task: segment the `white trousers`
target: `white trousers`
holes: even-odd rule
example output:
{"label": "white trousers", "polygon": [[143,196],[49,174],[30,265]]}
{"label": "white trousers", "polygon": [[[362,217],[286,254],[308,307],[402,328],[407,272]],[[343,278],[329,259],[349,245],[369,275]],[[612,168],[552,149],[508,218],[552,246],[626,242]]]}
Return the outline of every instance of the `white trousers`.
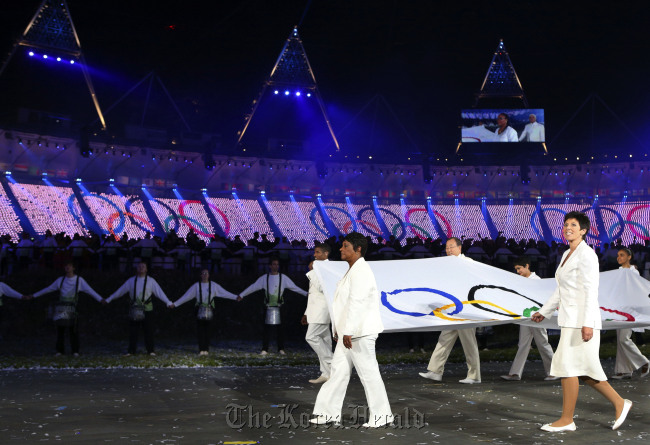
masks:
{"label": "white trousers", "polygon": [[375,346],[377,334],[352,339],[352,349],[346,349],[341,337],[337,343],[331,365],[331,372],[329,380],[323,384],[317,396],[313,414],[323,416],[336,422],[340,422],[344,399],[352,369],[355,368],[363,386],[369,409],[368,422],[377,425],[383,425],[392,421],[393,417],[384,384],[380,373],[375,351]]}
{"label": "white trousers", "polygon": [[548,336],[545,328],[535,328],[527,326],[520,326],[519,340],[518,345],[518,350],[509,372],[510,375],[517,375],[521,377],[524,369],[531,346],[532,340],[534,340],[537,348],[541,356],[545,372],[547,376],[549,375],[553,356],[553,352],[552,348],[548,342]]}
{"label": "white trousers", "polygon": [[635,343],[631,340],[632,330],[630,329],[619,329],[617,332],[617,353],[615,363],[614,373],[617,374],[621,373],[624,374],[632,373],[643,366],[649,363],[649,359],[642,355]]}
{"label": "white trousers", "polygon": [[481,380],[480,365],[480,360],[476,335],[476,328],[468,328],[459,330],[449,330],[441,331],[438,342],[429,362],[427,369],[438,374],[443,374],[445,365],[457,338],[460,338],[461,344],[463,348],[468,368],[467,378],[480,381]]}
{"label": "white trousers", "polygon": [[330,325],[321,323],[309,323],[305,339],[307,342],[316,353],[320,363],[320,371],[322,375],[329,377],[331,373],[330,371],[333,353],[332,352],[332,343]]}

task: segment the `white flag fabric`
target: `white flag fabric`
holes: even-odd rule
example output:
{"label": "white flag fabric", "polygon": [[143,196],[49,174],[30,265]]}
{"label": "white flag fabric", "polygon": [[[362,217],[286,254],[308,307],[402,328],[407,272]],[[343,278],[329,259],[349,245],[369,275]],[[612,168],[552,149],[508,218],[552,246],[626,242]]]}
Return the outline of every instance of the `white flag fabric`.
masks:
{"label": "white flag fabric", "polygon": [[[375,275],[382,303],[381,316],[386,332],[443,330],[511,323],[518,323],[538,327],[557,328],[557,315],[539,324],[530,321],[530,316],[544,304],[556,288],[555,278],[537,280],[522,277],[513,272],[506,271],[488,265],[452,256],[439,258],[368,262]],[[599,302],[604,329],[615,329],[650,326],[650,282],[627,268],[600,273]],[[344,261],[314,261],[314,267],[323,286],[331,314],[332,302],[337,284],[348,269],[348,263]]]}

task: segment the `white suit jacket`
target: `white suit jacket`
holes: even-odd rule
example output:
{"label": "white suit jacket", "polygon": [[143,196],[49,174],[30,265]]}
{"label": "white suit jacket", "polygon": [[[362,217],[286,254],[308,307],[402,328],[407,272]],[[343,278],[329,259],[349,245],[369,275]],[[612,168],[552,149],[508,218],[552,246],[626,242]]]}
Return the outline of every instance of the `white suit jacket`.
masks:
{"label": "white suit jacket", "polygon": [[545,142],[545,133],[544,126],[537,122],[526,124],[526,125],[523,131],[519,137],[519,141],[524,140],[530,142]]}
{"label": "white suit jacket", "polygon": [[307,307],[304,314],[307,318],[307,323],[330,324],[330,317],[326,299],[321,284],[315,271],[311,270],[306,274],[309,280],[309,286]]}
{"label": "white suit jacket", "polygon": [[602,329],[602,323],[598,300],[599,274],[599,264],[597,254],[582,240],[577,248],[563,266],[562,265],[570,250],[565,251],[555,275],[556,281],[558,286],[550,298],[539,311],[544,317],[550,317],[558,308],[558,326],[563,327],[579,328],[586,327]]}
{"label": "white suit jacket", "polygon": [[381,333],[384,329],[380,314],[380,298],[373,272],[364,258],[359,258],[348,271],[342,279],[338,282],[333,302],[332,332],[340,337],[347,335],[354,337],[359,337]]}

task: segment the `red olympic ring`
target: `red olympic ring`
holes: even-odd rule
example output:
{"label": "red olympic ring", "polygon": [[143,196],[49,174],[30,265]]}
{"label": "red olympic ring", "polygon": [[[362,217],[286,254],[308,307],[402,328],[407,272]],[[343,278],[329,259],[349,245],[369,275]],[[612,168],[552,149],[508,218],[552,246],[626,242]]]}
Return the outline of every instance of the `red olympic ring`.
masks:
{"label": "red olympic ring", "polygon": [[635,321],[635,317],[634,317],[630,314],[620,311],[612,309],[608,309],[603,307],[600,307],[601,310],[619,315],[626,317],[626,321],[630,321],[631,322]]}
{"label": "red olympic ring", "polygon": [[[374,224],[369,222],[358,219],[357,218],[356,222],[363,225],[371,228],[377,233],[381,234],[382,232],[380,228]],[[344,224],[343,229],[344,233],[349,233],[349,229],[350,229],[352,225],[352,221],[350,220]]]}
{"label": "red olympic ring", "polygon": [[[626,217],[626,221],[631,221],[631,216],[638,210],[644,208],[649,208],[650,204],[641,204],[643,205],[638,205],[634,207],[631,209]],[[627,225],[629,226],[631,231],[638,237],[644,240],[650,240],[650,237],[644,235],[640,233],[635,229],[633,225],[628,223]]]}
{"label": "red olympic ring", "polygon": [[[114,238],[117,242],[119,240],[118,236],[114,233],[113,223],[116,217],[120,217],[120,212],[115,212],[111,214],[107,220],[107,227],[109,232]],[[124,212],[124,216],[130,216],[135,219],[149,226],[151,230],[149,231],[154,232],[155,230],[151,222],[139,216],[129,212]]]}
{"label": "red olympic ring", "polygon": [[198,200],[186,200],[179,203],[178,213],[182,216],[181,220],[191,229],[197,234],[210,238],[214,235],[213,234],[204,232],[195,227],[188,221],[187,217],[184,213],[184,209],[187,204],[202,204],[202,202]]}
{"label": "red olympic ring", "polygon": [[[432,209],[434,215],[439,217],[445,225],[446,229],[446,236],[447,238],[451,237],[453,232],[450,224],[445,217],[438,212]],[[428,210],[424,208],[413,208],[409,209],[405,216],[405,219],[412,231],[418,236],[419,236],[413,229],[411,225],[410,219],[410,215],[415,212],[422,212],[420,211],[428,212]]]}
{"label": "red olympic ring", "polygon": [[231,228],[230,223],[227,217],[224,212],[220,210],[217,206],[206,201],[207,205],[212,209],[218,213],[220,215],[224,222],[225,226],[223,229],[225,236],[228,236]]}

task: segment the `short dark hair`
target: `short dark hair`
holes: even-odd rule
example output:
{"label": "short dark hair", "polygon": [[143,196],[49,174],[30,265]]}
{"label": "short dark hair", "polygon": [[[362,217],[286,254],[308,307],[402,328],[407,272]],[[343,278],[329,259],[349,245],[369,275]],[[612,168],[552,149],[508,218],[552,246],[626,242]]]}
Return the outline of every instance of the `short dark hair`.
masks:
{"label": "short dark hair", "polygon": [[515,260],[513,265],[516,266],[520,266],[525,267],[526,265],[530,266],[530,258],[527,256],[520,256]]}
{"label": "short dark hair", "polygon": [[447,240],[447,242],[452,240],[455,241],[456,245],[460,247],[462,247],[462,242],[459,238],[455,237],[449,237]]}
{"label": "short dark hair", "polygon": [[570,219],[576,219],[578,223],[581,230],[586,229],[586,233],[582,236],[583,240],[586,239],[586,236],[589,231],[590,227],[590,222],[588,217],[584,213],[576,211],[568,212],[564,217],[564,222]]}
{"label": "short dark hair", "polygon": [[344,241],[348,242],[353,245],[353,249],[356,253],[358,247],[362,248],[361,249],[361,256],[364,257],[368,246],[368,242],[366,238],[361,234],[354,231],[349,233],[344,237]]}
{"label": "short dark hair", "polygon": [[331,247],[329,244],[325,243],[321,243],[314,246],[314,248],[318,248],[322,250],[324,252],[328,254],[331,253]]}

